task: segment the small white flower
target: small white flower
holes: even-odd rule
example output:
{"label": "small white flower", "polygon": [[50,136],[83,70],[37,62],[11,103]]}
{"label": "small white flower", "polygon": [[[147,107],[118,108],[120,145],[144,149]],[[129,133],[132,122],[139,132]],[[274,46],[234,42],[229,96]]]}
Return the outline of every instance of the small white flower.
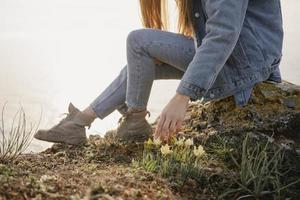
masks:
{"label": "small white flower", "polygon": [[156,146],[160,146],[162,143],[162,141],[158,138],[159,139],[154,139],[154,141],[153,141]]}
{"label": "small white flower", "polygon": [[169,145],[167,144],[163,146],[160,148],[162,154],[165,155],[171,154],[173,151],[171,150]]}
{"label": "small white flower", "polygon": [[150,138],[149,138],[146,143],[148,145],[152,145],[153,143],[152,139]]}
{"label": "small white flower", "polygon": [[193,152],[196,157],[202,157],[205,153],[205,151],[201,145],[200,146],[199,144],[198,149],[195,145],[194,148]]}
{"label": "small white flower", "polygon": [[54,176],[47,175],[43,175],[42,177],[41,175],[40,181],[43,182],[49,181],[52,180],[56,180],[56,177]]}
{"label": "small white flower", "polygon": [[194,143],[192,139],[187,139],[185,142],[185,146],[190,146],[194,145]]}
{"label": "small white flower", "polygon": [[268,142],[273,143],[274,142],[274,138],[270,137],[268,137]]}
{"label": "small white flower", "polygon": [[176,140],[175,145],[179,146],[183,146],[185,141],[185,138],[181,138],[178,140]]}

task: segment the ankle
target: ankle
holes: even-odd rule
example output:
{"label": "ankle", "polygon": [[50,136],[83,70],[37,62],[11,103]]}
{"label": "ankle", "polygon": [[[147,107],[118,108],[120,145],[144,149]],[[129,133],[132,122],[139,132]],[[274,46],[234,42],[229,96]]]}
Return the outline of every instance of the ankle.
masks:
{"label": "ankle", "polygon": [[79,111],[75,116],[74,121],[78,124],[82,126],[86,126],[90,127],[94,120],[97,118],[95,112],[89,107],[83,111]]}
{"label": "ankle", "polygon": [[130,107],[129,109],[128,107],[128,112],[130,113],[143,112],[144,112],[148,109],[144,108],[134,108]]}
{"label": "ankle", "polygon": [[97,117],[96,113],[94,111],[91,107],[86,107],[88,108],[84,109],[81,113],[84,117],[85,118],[89,121],[94,121]]}
{"label": "ankle", "polygon": [[75,116],[73,120],[73,123],[74,121],[77,125],[84,126],[90,128],[92,123],[93,123],[94,119],[94,118],[87,117],[86,115],[81,112],[78,112]]}

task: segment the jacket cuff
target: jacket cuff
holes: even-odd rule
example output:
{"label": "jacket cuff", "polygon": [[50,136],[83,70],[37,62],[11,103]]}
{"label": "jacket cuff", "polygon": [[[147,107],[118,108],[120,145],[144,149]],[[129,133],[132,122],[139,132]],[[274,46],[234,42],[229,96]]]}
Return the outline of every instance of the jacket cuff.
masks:
{"label": "jacket cuff", "polygon": [[177,92],[184,95],[188,96],[193,100],[201,99],[204,95],[205,93],[205,89],[202,88],[195,85],[182,80],[179,85],[176,91]]}

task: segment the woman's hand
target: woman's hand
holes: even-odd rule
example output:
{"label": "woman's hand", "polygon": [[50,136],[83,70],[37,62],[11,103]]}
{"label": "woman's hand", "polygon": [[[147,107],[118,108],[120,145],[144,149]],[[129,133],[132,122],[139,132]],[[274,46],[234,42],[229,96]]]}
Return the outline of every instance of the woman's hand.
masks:
{"label": "woman's hand", "polygon": [[154,134],[154,138],[158,138],[164,141],[169,141],[173,135],[175,135],[180,129],[186,113],[188,105],[189,99],[189,97],[181,94],[177,93],[170,101],[164,109],[160,115],[156,130]]}

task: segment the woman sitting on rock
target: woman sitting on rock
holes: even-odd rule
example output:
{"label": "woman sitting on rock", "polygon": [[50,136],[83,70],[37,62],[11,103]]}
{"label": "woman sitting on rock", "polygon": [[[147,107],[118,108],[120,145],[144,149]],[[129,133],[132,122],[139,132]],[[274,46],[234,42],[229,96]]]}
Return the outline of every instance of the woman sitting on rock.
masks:
{"label": "woman sitting on rock", "polygon": [[148,112],[147,105],[153,81],[160,79],[181,79],[174,96],[161,112],[154,136],[163,140],[167,140],[176,134],[180,128],[186,113],[189,100],[198,100],[207,101],[224,98],[233,95],[238,106],[246,105],[251,95],[252,90],[255,84],[266,80],[280,82],[281,78],[279,68],[282,52],[283,32],[280,0],[263,1],[257,0],[175,0],[179,10],[178,33],[167,32],[167,19],[166,0],[140,0],[144,28],[130,32],[127,39],[127,65],[123,68],[118,76],[85,110],[81,111],[69,104],[69,114],[58,124],[48,130],[40,130],[33,136],[37,139],[52,142],[58,142],[77,145],[86,141],[85,125],[89,127],[96,117],[103,119],[117,109],[122,115],[120,123],[116,130],[109,132],[110,136],[117,140],[127,142],[132,141],[141,142],[152,136],[152,128],[145,118]]}

